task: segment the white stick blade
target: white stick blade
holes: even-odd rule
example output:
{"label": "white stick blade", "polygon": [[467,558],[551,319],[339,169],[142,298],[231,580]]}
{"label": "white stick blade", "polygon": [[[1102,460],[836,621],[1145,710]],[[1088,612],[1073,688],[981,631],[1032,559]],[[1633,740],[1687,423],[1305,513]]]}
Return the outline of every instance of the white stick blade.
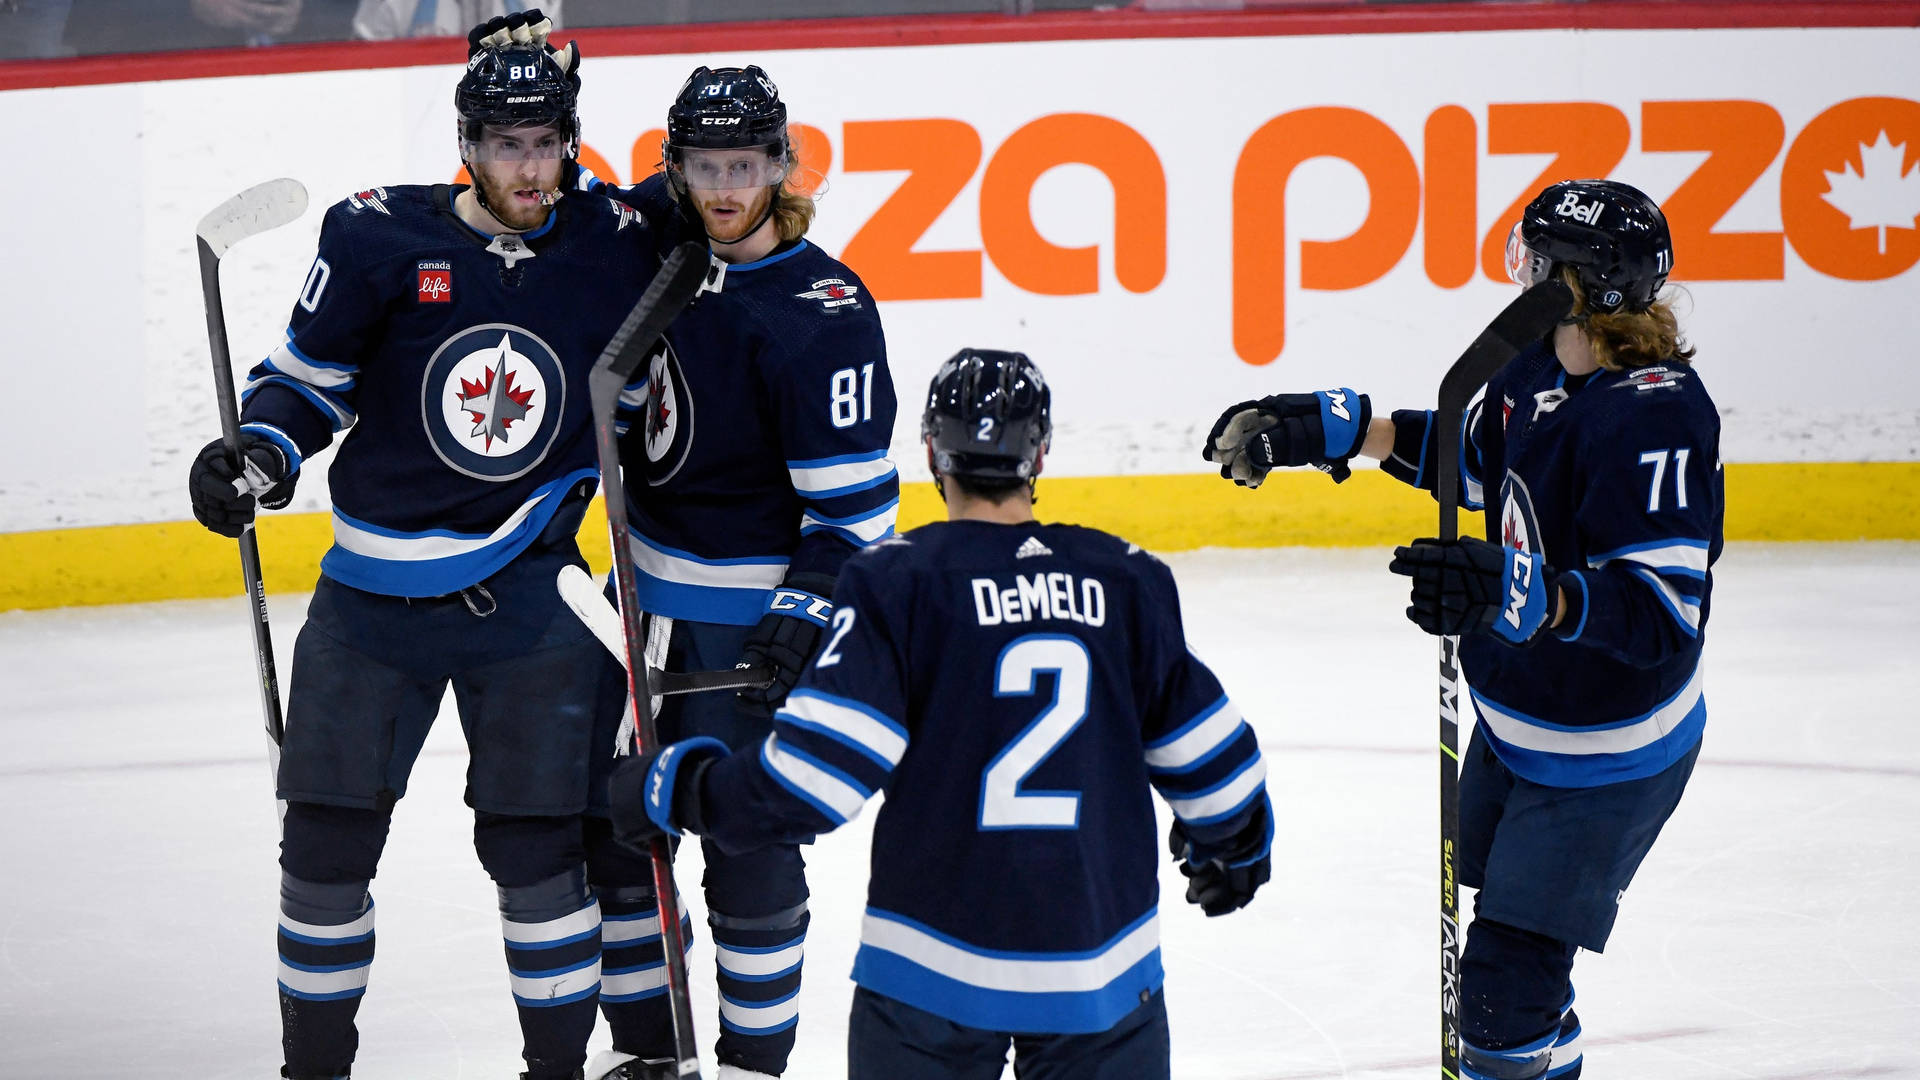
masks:
{"label": "white stick blade", "polygon": [[610,653],[620,660],[624,666],[626,656],[619,613],[606,599],[600,587],[586,571],[570,563],[558,571],[556,583],[561,598]]}
{"label": "white stick blade", "polygon": [[298,180],[281,178],[264,182],[239,193],[212,210],[201,219],[196,229],[197,234],[218,257],[242,240],[292,222],[304,214],[308,205],[308,192]]}

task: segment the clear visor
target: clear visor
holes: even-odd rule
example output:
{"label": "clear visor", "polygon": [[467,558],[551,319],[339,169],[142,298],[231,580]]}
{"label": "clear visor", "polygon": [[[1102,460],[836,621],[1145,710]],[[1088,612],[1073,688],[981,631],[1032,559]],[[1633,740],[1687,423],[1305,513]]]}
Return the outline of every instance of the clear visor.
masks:
{"label": "clear visor", "polygon": [[1505,257],[1505,268],[1510,279],[1523,287],[1530,287],[1543,281],[1549,276],[1551,269],[1551,260],[1531,250],[1523,239],[1521,223],[1516,223],[1507,241]]}
{"label": "clear visor", "polygon": [[477,139],[463,139],[469,161],[477,163],[516,162],[559,159],[567,156],[569,140],[554,126],[520,127],[499,127],[488,125],[483,127]]}
{"label": "clear visor", "polygon": [[688,188],[706,190],[725,190],[769,187],[782,183],[787,173],[786,163],[771,146],[725,150],[677,148],[672,156],[671,167],[680,174]]}

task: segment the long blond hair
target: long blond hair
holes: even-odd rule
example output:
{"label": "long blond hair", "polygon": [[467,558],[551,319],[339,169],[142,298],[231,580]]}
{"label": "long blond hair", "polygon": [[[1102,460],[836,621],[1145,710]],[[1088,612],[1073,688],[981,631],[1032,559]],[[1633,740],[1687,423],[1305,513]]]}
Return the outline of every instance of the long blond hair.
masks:
{"label": "long blond hair", "polygon": [[1644,311],[1589,312],[1585,290],[1572,267],[1561,267],[1560,276],[1576,296],[1574,316],[1585,331],[1593,356],[1602,368],[1616,372],[1667,363],[1689,364],[1696,352],[1682,336],[1669,293],[1660,296]]}

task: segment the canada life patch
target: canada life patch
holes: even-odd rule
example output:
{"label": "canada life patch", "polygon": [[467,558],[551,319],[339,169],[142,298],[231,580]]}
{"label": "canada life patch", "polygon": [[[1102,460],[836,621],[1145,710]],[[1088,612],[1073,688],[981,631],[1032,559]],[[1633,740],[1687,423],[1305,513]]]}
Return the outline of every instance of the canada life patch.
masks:
{"label": "canada life patch", "polygon": [[424,260],[417,263],[418,279],[418,303],[451,303],[451,262],[436,260]]}

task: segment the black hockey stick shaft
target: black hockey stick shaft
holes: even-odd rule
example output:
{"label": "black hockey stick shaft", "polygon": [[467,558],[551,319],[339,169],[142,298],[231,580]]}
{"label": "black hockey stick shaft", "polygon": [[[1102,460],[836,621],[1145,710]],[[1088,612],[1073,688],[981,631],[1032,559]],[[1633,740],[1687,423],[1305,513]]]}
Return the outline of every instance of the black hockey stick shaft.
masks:
{"label": "black hockey stick shaft", "polygon": [[[634,729],[640,751],[655,745],[658,738],[645,679],[644,639],[637,599],[615,422],[620,393],[668,325],[697,295],[710,268],[710,256],[700,245],[689,242],[674,249],[596,362],[588,378],[596,445],[609,530]],[[682,912],[672,874],[671,849],[664,835],[649,842],[674,1034],[678,1076],[698,1075],[698,1051],[693,1026],[685,940],[681,932]]]}
{"label": "black hockey stick shaft", "polygon": [[[307,191],[298,181],[283,178],[256,185],[219,204],[196,224],[196,240],[218,410],[224,445],[237,477],[246,475],[240,446],[239,415],[220,282],[220,261],[228,249],[243,239],[289,223],[304,213],[308,203]],[[238,544],[247,596],[265,730],[269,738],[269,762],[276,781],[284,726],[256,535],[251,522],[243,528]]]}
{"label": "black hockey stick shaft", "polygon": [[[240,445],[239,416],[219,279],[220,259],[203,237],[197,243],[220,422],[224,444],[236,476],[245,476],[245,464]],[[276,775],[278,750],[284,739],[284,726],[255,528],[250,521],[243,529],[238,541],[244,584],[250,607],[252,634],[264,721]]]}
{"label": "black hockey stick shaft", "polygon": [[657,681],[654,692],[665,696],[716,691],[765,688],[772,683],[775,674],[768,665],[754,665],[743,668],[672,672],[666,671],[650,672],[650,676]]}
{"label": "black hockey stick shaft", "polygon": [[[1523,349],[1550,333],[1571,310],[1575,300],[1567,286],[1554,279],[1525,290],[1497,315],[1442,377],[1434,421],[1438,445],[1437,495],[1439,507],[1439,540],[1450,541],[1458,537],[1462,425],[1469,403],[1482,386]],[[1440,765],[1441,991],[1442,1076],[1447,1080],[1458,1080],[1460,1047],[1459,992],[1460,929],[1455,858],[1460,842],[1459,803],[1459,690],[1458,637],[1444,635],[1440,641],[1439,686]]]}

